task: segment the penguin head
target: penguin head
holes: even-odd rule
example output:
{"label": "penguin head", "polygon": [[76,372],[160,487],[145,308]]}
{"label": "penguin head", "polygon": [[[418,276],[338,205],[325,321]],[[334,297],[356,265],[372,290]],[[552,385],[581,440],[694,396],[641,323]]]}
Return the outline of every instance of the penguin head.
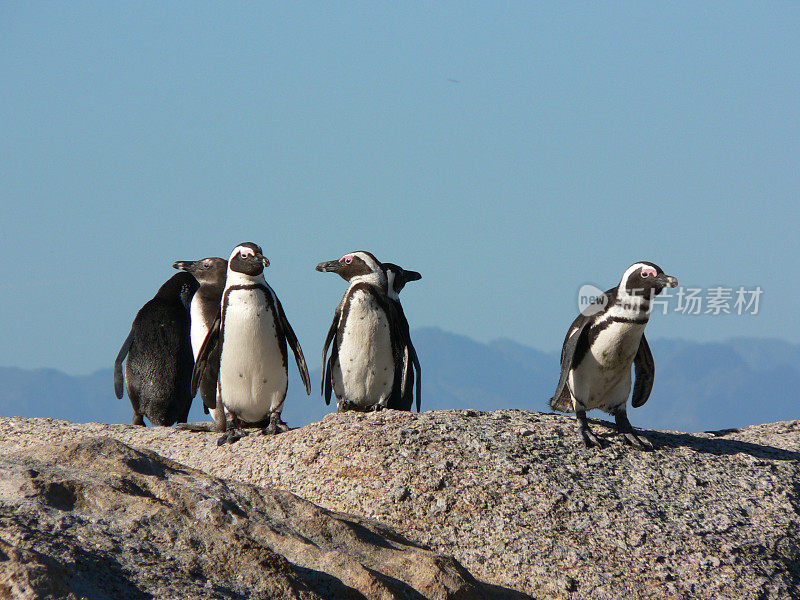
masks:
{"label": "penguin head", "polygon": [[218,257],[211,257],[193,261],[177,261],[173,264],[173,268],[191,273],[201,285],[224,286],[227,268],[227,261]]}
{"label": "penguin head", "polygon": [[335,272],[350,283],[366,282],[386,289],[386,275],[381,264],[373,254],[365,251],[356,251],[344,255],[340,259],[322,262],[316,266],[316,270],[322,272]]}
{"label": "penguin head", "polygon": [[269,260],[263,255],[261,247],[254,243],[250,242],[245,242],[237,246],[231,254],[228,263],[228,268],[232,271],[252,277],[256,277],[262,274],[265,267],[269,266]]}
{"label": "penguin head", "polygon": [[624,290],[627,294],[635,296],[646,296],[657,295],[666,287],[675,287],[679,284],[677,278],[665,274],[663,270],[657,265],[651,262],[641,261],[630,266],[625,272],[620,283],[620,289]]}
{"label": "penguin head", "polygon": [[409,281],[416,281],[422,278],[419,272],[404,269],[398,265],[391,263],[383,262],[382,266],[387,278],[387,283],[388,295],[395,300],[399,299],[399,293]]}
{"label": "penguin head", "polygon": [[188,273],[179,273],[174,275],[160,287],[155,297],[171,302],[179,301],[188,309],[194,292],[200,287],[196,279]]}

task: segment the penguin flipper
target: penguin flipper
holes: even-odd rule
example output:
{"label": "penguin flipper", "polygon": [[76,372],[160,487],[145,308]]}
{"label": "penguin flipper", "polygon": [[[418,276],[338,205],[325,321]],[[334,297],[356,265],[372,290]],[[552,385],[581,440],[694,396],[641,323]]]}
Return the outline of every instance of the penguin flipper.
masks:
{"label": "penguin flipper", "polygon": [[193,369],[191,383],[191,394],[193,398],[196,394],[200,383],[210,363],[214,356],[219,356],[220,352],[214,352],[218,349],[221,327],[221,315],[218,314],[215,320],[211,326],[199,351]]}
{"label": "penguin flipper", "polygon": [[282,328],[287,342],[293,351],[301,378],[303,382],[308,395],[311,395],[311,387],[309,371],[300,345],[295,333],[289,323],[283,308],[276,295],[275,302],[277,308],[278,316]]}
{"label": "penguin flipper", "polygon": [[203,409],[205,414],[209,414],[210,409],[215,409],[217,400],[217,388],[219,369],[219,347],[218,344],[216,348],[208,358],[201,378],[198,385],[201,398],[203,402]]}
{"label": "penguin flipper", "polygon": [[123,399],[124,377],[122,364],[128,353],[134,338],[134,329],[132,327],[130,332],[123,344],[115,360],[114,371],[114,384],[115,394],[118,399]]}
{"label": "penguin flipper", "polygon": [[388,315],[391,315],[390,321],[392,322],[391,331],[392,348],[395,364],[403,364],[403,377],[405,380],[405,372],[409,367],[406,352],[407,345],[410,340],[408,333],[408,325],[399,303],[388,301],[387,306],[384,307]]}
{"label": "penguin flipper", "polygon": [[402,359],[401,368],[399,376],[399,383],[400,385],[399,394],[401,398],[405,398],[412,386],[413,388],[413,372],[410,360],[410,354],[407,346],[404,346],[402,353]]}
{"label": "penguin flipper", "polygon": [[655,366],[652,354],[645,336],[643,335],[636,355],[634,359],[635,381],[631,403],[634,408],[642,406],[649,398],[654,382]]}
{"label": "penguin flipper", "polygon": [[561,372],[559,381],[554,395],[549,401],[550,407],[555,410],[567,412],[571,412],[573,408],[570,401],[571,394],[564,393],[578,343],[580,339],[584,334],[586,327],[590,320],[587,316],[581,314],[573,322],[565,339],[561,357]]}
{"label": "penguin flipper", "polygon": [[332,372],[335,362],[338,358],[338,349],[335,343],[332,348],[331,355],[327,362],[325,372],[323,375],[323,392],[326,404],[329,405],[330,403],[332,392]]}
{"label": "penguin flipper", "polygon": [[[320,390],[326,401],[326,405],[330,403],[331,391],[331,382],[333,362],[333,356],[338,354],[335,342],[334,343],[341,315],[341,308],[339,305],[335,312],[333,320],[326,337],[323,348],[322,365],[322,378]],[[328,348],[333,342],[331,361],[327,361],[327,352]]]}
{"label": "penguin flipper", "polygon": [[414,384],[416,387],[415,391],[416,393],[416,408],[418,413],[420,412],[421,402],[421,366],[415,349],[409,338],[408,341],[408,348],[411,358],[413,367],[416,372],[416,380]]}

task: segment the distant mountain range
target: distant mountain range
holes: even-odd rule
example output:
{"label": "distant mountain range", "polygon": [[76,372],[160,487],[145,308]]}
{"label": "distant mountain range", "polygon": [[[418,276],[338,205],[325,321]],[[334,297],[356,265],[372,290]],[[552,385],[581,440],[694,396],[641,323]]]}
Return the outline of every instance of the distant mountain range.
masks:
{"label": "distant mountain range", "polygon": [[[652,395],[646,406],[628,411],[634,425],[650,428],[696,431],[736,427],[757,423],[800,418],[800,346],[777,340],[739,338],[724,342],[703,344],[678,340],[650,340],[656,363],[656,379]],[[414,330],[412,336],[423,367],[423,410],[470,408],[485,410],[508,408],[548,411],[547,400],[554,391],[559,373],[558,352],[545,353],[509,340],[499,340],[484,344],[463,336],[432,328]],[[86,376],[71,376],[52,369],[28,370],[12,367],[0,367],[0,414],[57,418],[80,422],[128,423],[133,415],[127,399],[119,400],[114,396],[111,367]],[[290,375],[290,385],[283,416],[292,427],[319,420],[336,407],[327,407],[319,394],[320,368],[312,370],[312,397],[303,394],[299,377],[293,365]],[[198,397],[193,406],[190,420],[205,420]],[[603,413],[596,411],[589,416],[606,418]],[[311,347],[305,353],[314,355]]]}

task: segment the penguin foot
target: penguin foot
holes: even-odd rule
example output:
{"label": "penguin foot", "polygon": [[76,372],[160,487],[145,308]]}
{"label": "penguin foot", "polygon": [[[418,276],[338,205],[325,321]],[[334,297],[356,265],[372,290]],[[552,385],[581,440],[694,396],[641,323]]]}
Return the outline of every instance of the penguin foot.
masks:
{"label": "penguin foot", "polygon": [[276,435],[280,433],[283,433],[289,430],[285,423],[281,423],[280,425],[275,425],[271,424],[261,430],[262,435]]}
{"label": "penguin foot", "polygon": [[625,443],[639,450],[646,451],[652,451],[654,448],[653,444],[648,439],[633,432],[629,432],[621,434]]}
{"label": "penguin foot", "polygon": [[241,429],[228,429],[217,441],[217,446],[221,446],[226,443],[233,444],[249,434]]}
{"label": "penguin foot", "polygon": [[589,426],[585,410],[576,410],[576,418],[578,422],[578,429],[586,448],[596,447],[599,448],[603,448],[603,444],[592,431]]}
{"label": "penguin foot", "polygon": [[262,435],[275,435],[279,433],[283,433],[288,431],[289,429],[288,425],[280,419],[279,413],[274,413],[270,415],[270,421],[268,426],[262,429]]}
{"label": "penguin foot", "polygon": [[654,449],[653,444],[643,436],[638,435],[628,419],[625,411],[618,411],[615,415],[617,429],[626,444],[643,451],[650,451]]}
{"label": "penguin foot", "polygon": [[603,445],[600,440],[588,427],[584,428],[581,428],[580,432],[583,441],[586,448],[593,448],[591,447],[603,448]]}

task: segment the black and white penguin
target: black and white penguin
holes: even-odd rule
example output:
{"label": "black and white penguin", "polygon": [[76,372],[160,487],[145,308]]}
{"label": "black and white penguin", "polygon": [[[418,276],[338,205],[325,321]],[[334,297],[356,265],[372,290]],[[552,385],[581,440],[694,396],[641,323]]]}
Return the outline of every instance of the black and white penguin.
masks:
{"label": "black and white penguin", "polygon": [[[227,262],[224,258],[210,257],[193,261],[176,261],[172,267],[192,274],[198,282],[200,286],[193,296],[190,307],[191,323],[191,342],[195,361],[202,345],[205,340],[210,329],[220,313],[221,301],[226,282]],[[219,366],[219,352],[210,357],[202,379],[199,383],[199,389],[203,403],[205,413],[216,407],[217,381]]]}
{"label": "black and white penguin", "polygon": [[580,434],[587,447],[601,447],[600,442],[588,426],[586,410],[598,408],[615,416],[617,429],[626,443],[643,450],[653,449],[651,442],[635,432],[627,416],[627,403],[632,387],[631,364],[635,369],[635,382],[633,386],[632,407],[639,407],[646,402],[652,389],[654,377],[654,361],[644,333],[650,315],[652,298],[666,287],[678,286],[677,278],[667,275],[654,263],[641,261],[634,264],[625,271],[618,286],[607,291],[593,304],[583,310],[570,326],[563,345],[561,357],[561,373],[555,394],[549,402],[554,410],[576,413]]}
{"label": "black and white penguin", "polygon": [[[337,411],[353,410],[364,411],[385,409],[392,394],[397,377],[403,367],[403,337],[396,309],[387,294],[387,277],[380,262],[370,252],[358,251],[344,255],[340,259],[318,263],[316,271],[337,273],[350,284],[337,308],[323,348],[323,366],[322,389],[326,404],[330,404],[331,390],[337,396]],[[332,346],[330,359],[326,359],[328,346]]]}
{"label": "black and white penguin", "polygon": [[154,425],[169,426],[177,422],[186,422],[194,394],[191,389],[191,380],[194,361],[191,347],[189,306],[192,296],[199,286],[195,278],[187,273],[177,273],[162,285],[154,297],[139,310],[133,322],[131,330],[116,358],[114,372],[114,384],[116,396],[122,399],[125,380],[121,365],[127,359],[125,373],[127,377],[127,391],[134,412],[133,425],[144,425],[144,416]]}
{"label": "black and white penguin", "polygon": [[[232,442],[246,434],[238,429],[243,425],[267,423],[263,433],[272,434],[288,429],[280,419],[288,384],[287,342],[292,349],[306,391],[310,395],[310,380],[302,349],[275,293],[267,283],[263,273],[269,262],[258,245],[249,242],[238,245],[233,251],[229,259],[219,318],[213,325],[200,350],[191,386],[196,390],[215,348],[219,350],[219,366],[218,389],[220,401],[213,412],[218,431],[227,432],[217,443]],[[225,410],[231,415],[233,428],[228,431]]]}
{"label": "black and white penguin", "polygon": [[396,264],[383,262],[382,266],[387,278],[387,294],[397,313],[400,328],[403,334],[404,351],[404,364],[407,368],[409,364],[413,367],[399,370],[392,393],[387,404],[387,408],[410,411],[414,400],[414,390],[416,386],[416,408],[419,413],[421,406],[421,368],[417,354],[410,337],[410,328],[399,298],[399,294],[407,282],[420,280],[422,275],[418,272],[404,269]]}

